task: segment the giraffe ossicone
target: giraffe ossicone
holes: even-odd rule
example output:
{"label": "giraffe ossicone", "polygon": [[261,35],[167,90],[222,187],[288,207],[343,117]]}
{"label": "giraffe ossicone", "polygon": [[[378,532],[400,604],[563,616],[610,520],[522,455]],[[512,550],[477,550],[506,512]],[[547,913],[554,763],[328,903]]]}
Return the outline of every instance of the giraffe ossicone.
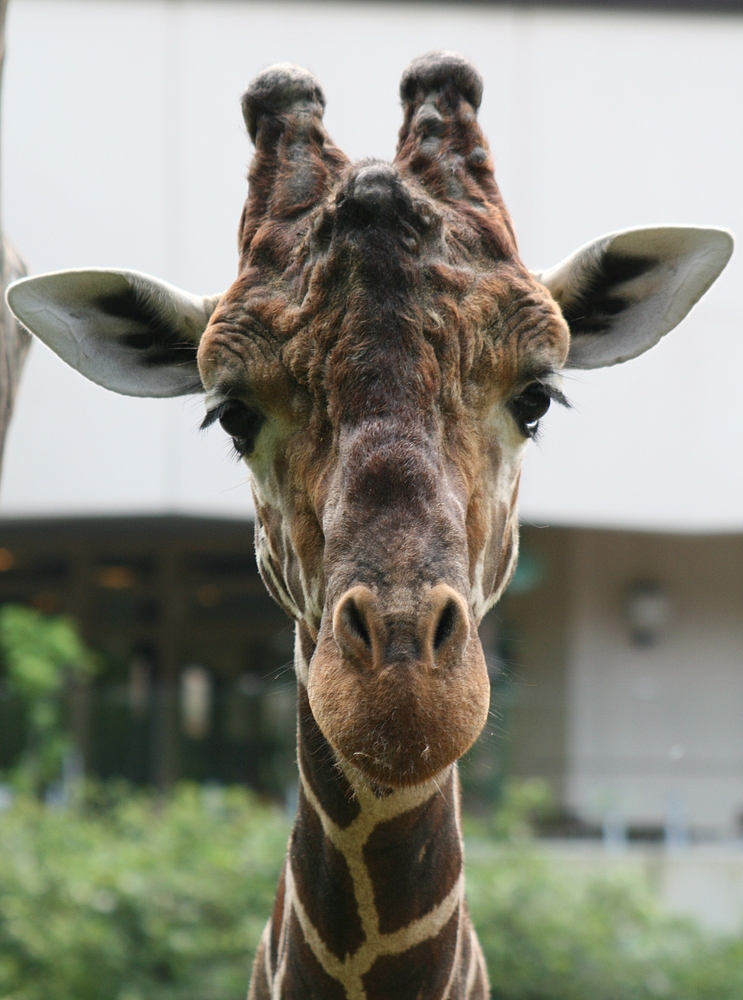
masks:
{"label": "giraffe ossicone", "polygon": [[564,402],[558,375],[565,366],[589,368],[621,362],[643,352],[679,322],[720,273],[733,249],[725,230],[668,226],[610,234],[588,245],[550,271],[532,275],[518,256],[512,224],[495,182],[488,145],[477,122],[482,80],[466,59],[435,52],[413,62],[402,78],[403,123],[394,163],[350,163],[324,131],[324,93],[312,74],[292,66],[275,66],[259,75],[242,98],[245,123],[255,148],[240,227],[238,279],[221,295],[199,298],[132,271],[82,270],[39,276],[17,282],[7,296],[20,321],[87,377],[118,392],[155,397],[204,391],[208,423],[219,421],[249,466],[256,507],[256,549],[267,588],[297,623],[299,810],[274,908],[253,967],[251,1000],[484,1000],[488,974],[465,905],[456,761],[479,736],[489,709],[489,683],[476,625],[507,585],[516,563],[518,530],[516,503],[522,453],[552,401]]}

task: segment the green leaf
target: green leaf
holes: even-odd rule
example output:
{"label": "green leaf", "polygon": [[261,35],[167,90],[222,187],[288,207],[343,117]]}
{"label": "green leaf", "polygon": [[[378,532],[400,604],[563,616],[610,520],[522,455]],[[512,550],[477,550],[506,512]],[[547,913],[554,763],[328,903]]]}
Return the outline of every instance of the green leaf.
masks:
{"label": "green leaf", "polygon": [[66,616],[48,617],[33,609],[18,605],[8,604],[0,607],[0,642],[11,687],[24,698],[32,699],[56,694],[60,691],[68,675],[91,676],[95,672],[94,659],[81,640],[74,622]]}

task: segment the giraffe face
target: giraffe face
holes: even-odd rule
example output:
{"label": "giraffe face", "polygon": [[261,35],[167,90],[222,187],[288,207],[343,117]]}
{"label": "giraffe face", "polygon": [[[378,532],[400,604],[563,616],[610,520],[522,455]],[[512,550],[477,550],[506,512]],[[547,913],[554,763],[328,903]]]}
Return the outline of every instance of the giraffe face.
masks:
{"label": "giraffe face", "polygon": [[210,420],[219,419],[250,468],[257,514],[257,549],[262,575],[277,600],[299,621],[308,641],[298,669],[316,719],[337,754],[361,774],[386,787],[420,783],[444,769],[473,743],[487,719],[490,686],[476,625],[510,579],[517,553],[516,497],[523,446],[557,390],[554,380],[568,350],[568,329],[550,294],[529,275],[517,256],[511,226],[493,179],[485,142],[475,122],[480,80],[465,62],[450,57],[413,66],[402,82],[407,114],[395,163],[349,164],[321,129],[322,98],[314,79],[291,68],[266,71],[244,98],[245,119],[256,143],[249,198],[241,222],[241,274],[221,300],[200,343],[199,362]]}

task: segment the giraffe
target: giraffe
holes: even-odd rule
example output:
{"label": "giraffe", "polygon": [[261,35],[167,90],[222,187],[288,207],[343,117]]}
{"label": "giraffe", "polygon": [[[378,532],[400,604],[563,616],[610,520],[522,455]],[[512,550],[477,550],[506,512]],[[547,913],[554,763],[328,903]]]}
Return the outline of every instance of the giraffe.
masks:
{"label": "giraffe", "polygon": [[289,64],[268,68],[253,81],[241,101],[245,124],[255,150],[239,232],[239,277],[223,294],[199,298],[137,272],[88,269],[26,278],[9,289],[8,302],[20,321],[87,377],[115,391],[147,397],[204,392],[207,425],[219,422],[248,466],[254,495],[257,559],[267,588],[296,623],[299,805],[275,901],[253,965],[249,1000],[482,1000],[489,995],[487,971],[465,904],[457,760],[479,736],[489,709],[489,683],[476,626],[507,585],[516,565],[518,544],[516,499],[523,451],[552,402],[565,405],[560,370],[616,364],[640,355],[677,324],[719,275],[733,250],[730,234],[719,229],[669,226],[613,233],[595,240],[549,271],[530,273],[519,257],[513,227],[496,184],[489,148],[476,120],[483,84],[473,65],[454,53],[431,53],[412,62],[400,82],[404,117],[394,162],[350,162],[324,131],[324,93],[313,75]]}

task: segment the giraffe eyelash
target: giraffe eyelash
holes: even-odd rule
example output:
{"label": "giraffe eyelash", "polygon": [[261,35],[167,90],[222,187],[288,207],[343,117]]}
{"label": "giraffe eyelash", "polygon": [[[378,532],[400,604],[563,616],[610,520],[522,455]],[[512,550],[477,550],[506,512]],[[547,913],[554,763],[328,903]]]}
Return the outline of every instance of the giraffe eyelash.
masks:
{"label": "giraffe eyelash", "polygon": [[540,380],[535,380],[538,381],[550,399],[550,400],[567,409],[572,409],[572,405],[569,399],[565,396],[563,392],[554,385],[548,382]]}
{"label": "giraffe eyelash", "polygon": [[199,430],[205,430],[214,424],[219,418],[221,409],[223,404],[220,404],[208,411],[199,426]]}
{"label": "giraffe eyelash", "polygon": [[223,429],[232,439],[236,454],[240,457],[247,456],[253,451],[257,437],[265,421],[265,416],[257,410],[236,399],[226,399],[207,413],[201,425],[202,430],[219,421]]}

